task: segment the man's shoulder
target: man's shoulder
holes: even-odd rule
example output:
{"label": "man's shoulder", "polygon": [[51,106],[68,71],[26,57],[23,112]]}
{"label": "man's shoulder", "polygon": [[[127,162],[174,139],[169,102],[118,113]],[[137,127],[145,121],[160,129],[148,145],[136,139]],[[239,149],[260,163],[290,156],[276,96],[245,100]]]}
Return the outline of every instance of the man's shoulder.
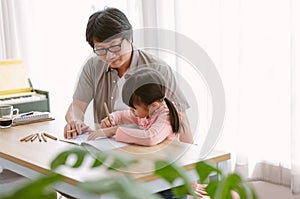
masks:
{"label": "man's shoulder", "polygon": [[144,67],[151,67],[161,72],[166,75],[168,75],[172,73],[172,69],[166,62],[155,55],[152,54],[143,50],[137,49],[135,49],[135,55],[133,56],[137,56],[133,59],[136,60],[131,65],[132,69],[131,67],[130,72],[132,72],[139,68]]}
{"label": "man's shoulder", "polygon": [[143,64],[153,63],[157,63],[166,65],[166,62],[161,59],[157,56],[155,55],[140,49],[137,50],[138,56],[138,61]]}
{"label": "man's shoulder", "polygon": [[103,71],[108,67],[104,67],[107,66],[98,56],[90,55],[85,61],[83,65],[83,69],[84,71],[88,71],[97,72]]}
{"label": "man's shoulder", "polygon": [[105,65],[105,63],[99,59],[99,57],[95,55],[91,55],[89,56],[88,56],[86,60],[84,65],[95,66],[101,65]]}

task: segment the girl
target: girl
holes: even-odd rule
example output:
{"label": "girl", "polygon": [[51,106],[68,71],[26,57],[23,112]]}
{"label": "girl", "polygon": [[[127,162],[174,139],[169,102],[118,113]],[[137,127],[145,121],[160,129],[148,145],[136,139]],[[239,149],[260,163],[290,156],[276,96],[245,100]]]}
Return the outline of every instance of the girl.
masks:
{"label": "girl", "polygon": [[[158,144],[166,139],[174,139],[178,138],[180,130],[179,122],[179,115],[173,103],[165,96],[166,89],[163,79],[159,73],[151,69],[144,68],[138,70],[125,81],[122,91],[122,101],[129,106],[131,110],[118,111],[111,113],[109,118],[107,117],[101,121],[102,129],[90,133],[88,140],[95,139],[98,137],[110,137],[115,135],[115,140],[122,142],[148,146],[152,146]],[[194,192],[201,198],[210,199],[205,190],[206,186],[194,181],[192,184]],[[122,124],[136,124],[138,128],[121,127]],[[168,194],[172,193],[168,190],[160,193],[164,198],[170,198]],[[233,192],[232,195],[233,199],[239,199],[238,193]],[[186,134],[180,132],[181,136],[185,136]]]}
{"label": "girl", "polygon": [[[147,146],[152,146],[158,144],[166,139],[175,139],[178,137],[178,133],[180,129],[179,123],[179,115],[173,103],[165,96],[166,90],[163,79],[157,71],[146,68],[142,68],[129,77],[124,84],[122,91],[122,101],[131,108],[129,110],[117,111],[110,114],[110,118],[107,117],[101,121],[102,129],[90,133],[88,140],[95,139],[98,137],[109,137],[114,136],[117,141]],[[118,126],[125,124],[136,124],[137,128],[128,128],[130,127]]]}

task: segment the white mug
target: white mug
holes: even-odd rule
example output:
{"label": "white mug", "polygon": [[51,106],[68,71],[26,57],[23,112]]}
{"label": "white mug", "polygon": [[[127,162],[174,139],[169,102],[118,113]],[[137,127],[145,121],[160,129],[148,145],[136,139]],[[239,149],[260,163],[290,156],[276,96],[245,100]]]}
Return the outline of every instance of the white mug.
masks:
{"label": "white mug", "polygon": [[13,106],[11,105],[1,105],[0,108],[0,128],[7,128],[11,127],[13,119],[14,112],[16,114],[20,113],[18,108],[13,108]]}

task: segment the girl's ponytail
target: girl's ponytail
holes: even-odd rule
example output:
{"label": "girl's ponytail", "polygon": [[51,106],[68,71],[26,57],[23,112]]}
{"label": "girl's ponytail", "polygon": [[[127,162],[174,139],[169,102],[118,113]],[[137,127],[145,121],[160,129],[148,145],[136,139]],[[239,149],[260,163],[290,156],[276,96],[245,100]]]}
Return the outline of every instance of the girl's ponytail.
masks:
{"label": "girl's ponytail", "polygon": [[170,120],[173,132],[175,133],[179,133],[180,124],[178,111],[177,110],[173,103],[167,98],[165,96],[163,99],[166,103],[170,113]]}

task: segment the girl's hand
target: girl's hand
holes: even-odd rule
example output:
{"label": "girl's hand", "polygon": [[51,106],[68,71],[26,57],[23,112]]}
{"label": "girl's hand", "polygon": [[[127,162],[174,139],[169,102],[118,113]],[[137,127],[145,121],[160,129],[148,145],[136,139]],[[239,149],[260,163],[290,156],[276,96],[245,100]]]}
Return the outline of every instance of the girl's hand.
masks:
{"label": "girl's hand", "polygon": [[207,191],[206,193],[205,189],[207,185],[205,184],[200,184],[196,181],[193,181],[192,184],[193,189],[195,194],[200,197],[204,199],[205,198],[211,198],[207,195]]}
{"label": "girl's hand", "polygon": [[88,137],[87,140],[94,140],[100,137],[104,137],[103,136],[101,132],[99,134],[99,130],[95,131],[90,132]]}
{"label": "girl's hand", "polygon": [[98,138],[103,138],[110,137],[114,136],[118,127],[116,126],[114,127],[99,129],[95,131],[90,132],[89,137],[88,135],[88,140],[94,140]]}
{"label": "girl's hand", "polygon": [[110,115],[111,119],[112,124],[111,122],[110,124],[110,119],[109,121],[108,117],[104,118],[105,119],[101,120],[101,126],[102,128],[106,128],[116,126],[116,123],[113,117]]}

